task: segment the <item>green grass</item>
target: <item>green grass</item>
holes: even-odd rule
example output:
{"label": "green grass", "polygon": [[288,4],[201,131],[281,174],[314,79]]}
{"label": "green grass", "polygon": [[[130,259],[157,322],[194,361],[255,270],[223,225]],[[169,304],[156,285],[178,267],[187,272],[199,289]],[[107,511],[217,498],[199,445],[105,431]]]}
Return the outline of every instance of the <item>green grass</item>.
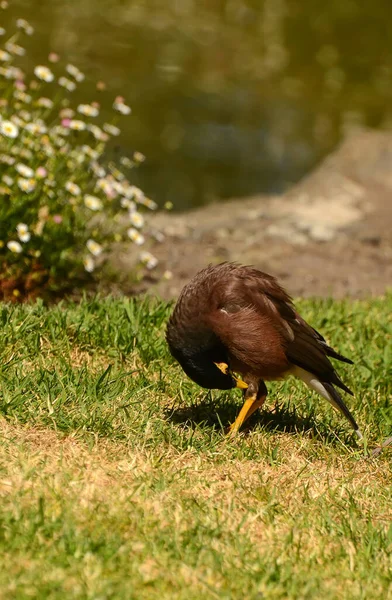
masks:
{"label": "green grass", "polygon": [[341,365],[341,375],[357,396],[345,398],[366,435],[365,448],[357,443],[347,423],[325,403],[294,380],[269,385],[270,395],[263,412],[254,416],[243,434],[229,441],[222,429],[235,418],[241,404],[240,392],[205,392],[188,380],[168,355],[163,333],[170,307],[160,302],[102,299],[53,307],[0,305],[0,413],[0,512],[1,598],[154,599],[194,600],[201,598],[240,599],[386,598],[392,594],[392,518],[391,449],[387,449],[376,459],[366,458],[366,450],[392,434],[392,296],[364,302],[299,301],[301,313],[341,351],[355,360],[355,367]]}

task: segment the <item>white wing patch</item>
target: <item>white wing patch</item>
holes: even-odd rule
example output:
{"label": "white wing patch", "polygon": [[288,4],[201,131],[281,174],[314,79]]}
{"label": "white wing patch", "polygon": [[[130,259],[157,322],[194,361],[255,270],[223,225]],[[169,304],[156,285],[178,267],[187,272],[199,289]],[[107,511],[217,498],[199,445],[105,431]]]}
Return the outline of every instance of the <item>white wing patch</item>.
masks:
{"label": "white wing patch", "polygon": [[339,409],[331,396],[321,382],[317,378],[316,376],[309,372],[297,366],[296,366],[289,372],[300,379],[310,388],[318,393],[324,398],[330,402],[335,408]]}
{"label": "white wing patch", "polygon": [[[311,389],[315,391],[328,401],[337,411],[342,412],[340,407],[331,396],[320,380],[313,374],[297,366],[295,366],[290,370],[290,374],[294,375],[300,379]],[[359,439],[364,438],[360,430],[356,429],[355,431]]]}

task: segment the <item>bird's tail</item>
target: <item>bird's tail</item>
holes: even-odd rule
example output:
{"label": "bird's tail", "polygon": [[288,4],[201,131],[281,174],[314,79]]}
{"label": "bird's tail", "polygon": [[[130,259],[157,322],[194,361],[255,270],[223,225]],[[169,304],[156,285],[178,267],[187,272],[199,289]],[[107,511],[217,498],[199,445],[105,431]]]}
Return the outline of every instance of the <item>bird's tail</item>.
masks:
{"label": "bird's tail", "polygon": [[[309,387],[318,393],[327,400],[329,401],[332,406],[344,415],[351,425],[356,433],[359,439],[363,438],[362,433],[357,424],[353,416],[342,399],[337,391],[331,383],[327,382],[321,381],[313,374],[299,367],[295,367],[292,373],[303,381]],[[352,393],[347,387],[347,392]]]}
{"label": "bird's tail", "polygon": [[323,344],[325,350],[327,355],[342,362],[344,362],[348,364],[354,364],[352,360],[342,355],[326,344]]}
{"label": "bird's tail", "polygon": [[359,428],[357,423],[350,411],[333,385],[327,382],[322,382],[322,384],[326,390],[330,398],[328,398],[329,402],[338,410],[343,414],[350,423],[357,435],[359,439],[363,439],[363,435]]}

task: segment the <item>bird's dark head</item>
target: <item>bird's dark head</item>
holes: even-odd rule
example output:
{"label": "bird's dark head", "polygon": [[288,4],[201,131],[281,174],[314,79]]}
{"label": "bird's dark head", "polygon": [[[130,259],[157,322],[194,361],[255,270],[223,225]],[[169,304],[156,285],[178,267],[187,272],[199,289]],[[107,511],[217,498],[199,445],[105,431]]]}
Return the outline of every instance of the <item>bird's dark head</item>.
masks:
{"label": "bird's dark head", "polygon": [[231,371],[227,363],[227,359],[217,352],[217,349],[197,352],[193,353],[184,348],[179,349],[168,345],[173,356],[180,364],[186,374],[196,383],[204,388],[211,389],[228,390],[234,388],[246,389],[247,384],[235,376]]}
{"label": "bird's dark head", "polygon": [[166,338],[171,354],[180,364],[187,375],[196,383],[202,387],[209,389],[216,389],[227,390],[237,387],[246,388],[246,384],[235,377],[229,367],[228,351],[214,332],[206,316],[209,310],[208,291],[203,288],[201,290],[193,284],[189,284],[184,289],[168,322],[166,333]]}

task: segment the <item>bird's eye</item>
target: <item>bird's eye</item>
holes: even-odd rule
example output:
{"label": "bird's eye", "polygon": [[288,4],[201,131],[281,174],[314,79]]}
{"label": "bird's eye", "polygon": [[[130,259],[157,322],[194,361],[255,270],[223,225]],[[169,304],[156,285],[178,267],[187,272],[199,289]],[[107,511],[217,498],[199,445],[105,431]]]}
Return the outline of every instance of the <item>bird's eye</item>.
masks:
{"label": "bird's eye", "polygon": [[234,383],[234,387],[236,387],[242,389],[246,389],[248,388],[248,384],[234,375],[231,371],[229,367],[226,363],[214,363],[218,368],[224,375],[230,375],[232,378]]}
{"label": "bird's eye", "polygon": [[223,363],[214,363],[218,368],[224,375],[227,375],[229,371],[229,367],[228,364],[221,362]]}

